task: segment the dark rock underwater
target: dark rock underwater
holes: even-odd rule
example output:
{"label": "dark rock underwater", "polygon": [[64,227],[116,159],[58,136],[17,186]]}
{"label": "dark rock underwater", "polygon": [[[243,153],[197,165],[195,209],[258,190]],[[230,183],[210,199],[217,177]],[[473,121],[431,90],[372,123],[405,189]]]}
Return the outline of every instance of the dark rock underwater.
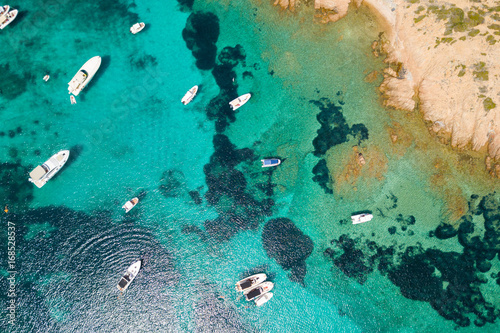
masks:
{"label": "dark rock underwater", "polygon": [[[497,193],[492,193],[480,199],[474,194],[469,201],[469,212],[463,216],[457,229],[451,225],[443,224],[429,234],[430,238],[435,235],[441,239],[456,237],[463,249],[462,253],[441,251],[433,248],[425,249],[420,246],[411,246],[401,250],[400,245],[388,246],[381,246],[368,239],[353,239],[344,233],[338,240],[332,240],[333,247],[326,249],[324,253],[347,276],[356,280],[360,283],[364,283],[370,273],[377,269],[383,275],[387,276],[394,285],[400,288],[402,295],[409,299],[427,302],[444,318],[453,321],[459,326],[465,327],[473,324],[479,327],[495,322],[500,316],[500,310],[484,299],[480,286],[492,280],[500,285],[500,272],[490,272],[492,260],[500,255],[500,201]],[[407,218],[397,217],[394,221],[405,226],[416,224],[415,219],[411,216]],[[482,217],[484,227],[475,226],[472,221],[474,216]],[[480,228],[480,232],[474,231]]]}

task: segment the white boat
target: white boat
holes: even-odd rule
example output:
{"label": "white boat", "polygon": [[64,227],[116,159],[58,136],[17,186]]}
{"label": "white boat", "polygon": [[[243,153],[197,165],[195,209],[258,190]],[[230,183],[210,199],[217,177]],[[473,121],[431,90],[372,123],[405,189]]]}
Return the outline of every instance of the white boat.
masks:
{"label": "white boat", "polygon": [[198,86],[197,85],[193,87],[184,95],[184,96],[181,101],[184,105],[186,105],[192,101],[192,100],[195,96],[198,90]]}
{"label": "white boat", "polygon": [[3,5],[5,6],[0,6],[0,15],[8,13],[9,9],[10,11],[10,6],[8,5]]}
{"label": "white boat", "polygon": [[351,216],[352,222],[353,224],[357,224],[367,222],[374,218],[372,214],[368,214],[364,213],[362,214],[353,215]]}
{"label": "white boat", "polygon": [[281,160],[276,158],[273,158],[269,159],[263,159],[261,160],[262,164],[262,167],[271,167],[279,165],[281,162]]}
{"label": "white boat", "polygon": [[45,75],[43,78],[43,79],[46,83],[50,78],[50,76],[49,75]]}
{"label": "white boat", "polygon": [[135,262],[130,266],[129,267],[126,272],[121,279],[118,284],[117,287],[121,292],[125,291],[137,275],[140,269],[141,265],[141,261],[140,260]]}
{"label": "white boat", "polygon": [[95,56],[86,62],[79,70],[76,74],[71,80],[68,84],[68,90],[70,94],[77,96],[86,86],[92,79],[99,68],[101,64],[101,56]]}
{"label": "white boat", "polygon": [[76,104],[76,100],[75,96],[71,95],[70,98],[70,100],[72,105],[75,104]]}
{"label": "white boat", "polygon": [[132,199],[126,202],[126,203],[121,207],[125,209],[125,213],[128,213],[131,209],[135,207],[135,206],[139,201],[140,200],[136,197]]}
{"label": "white boat", "polygon": [[268,292],[254,300],[255,305],[257,306],[261,306],[271,299],[273,297],[273,293],[269,292]]}
{"label": "white boat", "polygon": [[267,279],[267,275],[264,273],[259,273],[238,281],[235,286],[237,291],[244,291],[253,287],[263,282]]}
{"label": "white boat", "polygon": [[0,29],[3,29],[8,25],[14,21],[17,16],[18,12],[19,11],[15,9],[7,12],[4,11],[1,15],[0,13]]}
{"label": "white boat", "polygon": [[250,93],[247,93],[229,102],[230,106],[234,111],[242,106],[250,99],[251,95]]}
{"label": "white boat", "polygon": [[137,23],[133,25],[130,29],[130,31],[132,34],[136,34],[144,29],[145,25],[145,23],[141,22],[142,23]]}
{"label": "white boat", "polygon": [[29,181],[35,184],[39,188],[45,185],[64,165],[67,162],[70,152],[69,150],[62,150],[53,156],[42,165],[37,166],[29,175],[30,175]]}
{"label": "white boat", "polygon": [[266,281],[250,289],[247,289],[244,293],[245,297],[247,301],[250,301],[256,298],[265,294],[273,289],[274,285],[272,282]]}

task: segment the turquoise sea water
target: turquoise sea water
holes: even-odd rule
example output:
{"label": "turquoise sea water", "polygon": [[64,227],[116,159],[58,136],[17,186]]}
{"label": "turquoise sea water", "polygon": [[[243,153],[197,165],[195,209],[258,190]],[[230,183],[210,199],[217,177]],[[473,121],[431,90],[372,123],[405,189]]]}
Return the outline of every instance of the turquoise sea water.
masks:
{"label": "turquoise sea water", "polygon": [[[21,11],[17,20],[0,33],[0,120],[1,204],[9,207],[2,217],[1,331],[30,332],[366,332],[497,331],[498,321],[500,213],[496,182],[485,176],[478,156],[450,150],[430,137],[416,114],[408,115],[381,107],[377,90],[384,64],[372,55],[370,46],[382,30],[363,9],[332,25],[315,24],[312,9],[306,6],[295,13],[282,12],[265,1],[194,1],[192,8],[176,1],[60,1],[29,1],[9,4]],[[274,299],[259,309],[234,291],[234,283],[246,275],[264,271],[275,284]],[[62,171],[40,190],[27,181],[28,171],[61,149],[71,149],[71,159]],[[97,54],[103,61],[95,78],[71,106],[66,85],[83,63]],[[120,295],[115,286],[129,264],[142,258],[144,267],[127,292]],[[251,91],[252,99],[234,114],[228,109],[227,101]],[[357,211],[371,211],[376,217],[364,225],[350,225],[349,216]],[[185,92],[197,83],[201,91],[187,107],[179,102]],[[261,169],[260,158],[279,157],[284,161],[278,168]],[[120,206],[135,195],[141,202],[126,216]],[[8,236],[15,238],[15,258],[12,268],[8,262]],[[135,36],[127,31],[137,21],[146,21],[146,29]],[[16,272],[15,294],[8,294],[13,268]],[[9,304],[15,303],[14,322],[9,324]],[[367,163],[361,167],[356,161],[356,152],[362,153]],[[46,84],[42,79],[46,73],[52,76]],[[377,71],[373,81],[366,76]]]}

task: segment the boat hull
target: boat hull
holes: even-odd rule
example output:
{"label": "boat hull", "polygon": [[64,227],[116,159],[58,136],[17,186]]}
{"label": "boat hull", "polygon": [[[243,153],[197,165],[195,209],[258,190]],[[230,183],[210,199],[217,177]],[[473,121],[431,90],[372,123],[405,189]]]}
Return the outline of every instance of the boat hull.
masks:
{"label": "boat hull", "polygon": [[0,15],[2,15],[8,13],[10,9],[10,6],[8,5],[4,5],[6,6],[1,6],[0,9]]}
{"label": "boat hull", "polygon": [[279,159],[263,159],[261,160],[262,164],[262,167],[270,167],[277,166],[281,164],[281,160]]}
{"label": "boat hull", "polygon": [[244,294],[247,301],[251,301],[259,297],[272,290],[274,286],[275,285],[271,282],[267,281],[260,284],[252,288],[245,291]]}
{"label": "boat hull", "polygon": [[259,297],[254,300],[255,305],[260,307],[261,306],[267,302],[273,297],[273,293],[272,292],[268,292]]}
{"label": "boat hull", "polygon": [[136,197],[126,202],[122,207],[124,210],[125,208],[125,213],[127,213],[133,208],[134,208],[139,201],[140,200]]}
{"label": "boat hull", "polygon": [[29,181],[35,184],[39,188],[43,187],[50,179],[52,179],[68,160],[70,152],[69,150],[64,150],[55,154],[50,158],[41,166],[37,166],[30,174]]}
{"label": "boat hull", "polygon": [[72,79],[68,84],[68,90],[70,94],[77,96],[90,82],[96,73],[99,68],[101,64],[101,56],[95,56],[87,61],[78,71]]}
{"label": "boat hull", "polygon": [[352,224],[358,224],[362,223],[367,222],[373,219],[373,215],[371,214],[357,214],[359,215],[355,215],[351,216],[352,222]]}
{"label": "boat hull", "polygon": [[184,105],[186,105],[191,102],[196,95],[198,90],[198,86],[194,86],[185,94],[181,101]]}
{"label": "boat hull", "polygon": [[14,21],[18,14],[18,10],[15,9],[8,12],[4,12],[4,13],[0,15],[0,29],[4,29],[7,26]]}
{"label": "boat hull", "polygon": [[130,29],[130,31],[132,34],[136,34],[144,29],[145,25],[145,23],[141,22],[142,23],[137,23],[133,25]]}
{"label": "boat hull", "polygon": [[134,262],[127,270],[117,285],[117,288],[122,292],[126,290],[135,278],[139,272],[141,267],[141,260]]}
{"label": "boat hull", "polygon": [[235,99],[228,103],[233,110],[236,110],[248,102],[248,101],[251,97],[251,94],[249,93],[242,95]]}
{"label": "boat hull", "polygon": [[263,282],[267,279],[267,275],[264,273],[259,273],[238,281],[235,286],[236,290],[239,291],[243,292],[254,287],[259,284]]}

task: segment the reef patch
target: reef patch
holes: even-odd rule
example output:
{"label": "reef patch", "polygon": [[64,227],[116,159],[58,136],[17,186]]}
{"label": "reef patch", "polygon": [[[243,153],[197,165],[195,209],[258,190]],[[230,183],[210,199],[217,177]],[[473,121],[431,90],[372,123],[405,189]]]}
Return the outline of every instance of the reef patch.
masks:
{"label": "reef patch", "polygon": [[214,67],[217,50],[216,42],[217,42],[220,32],[219,20],[217,16],[210,12],[197,12],[191,14],[188,18],[185,27],[182,32],[182,36],[188,49],[191,50],[193,55],[196,59],[196,66],[202,70],[208,70]]}
{"label": "reef patch", "polygon": [[[328,194],[333,194],[332,187],[331,171],[329,170],[326,162],[323,158],[328,150],[334,146],[347,142],[350,136],[357,140],[358,145],[369,138],[368,129],[362,124],[354,124],[351,128],[347,123],[343,115],[341,106],[337,106],[327,98],[322,98],[317,101],[313,100],[309,101],[321,110],[316,117],[321,126],[317,131],[317,136],[313,139],[314,155],[321,158],[312,171],[314,175],[313,180],[317,182]],[[343,102],[339,102],[341,105]]]}
{"label": "reef patch", "polygon": [[[469,201],[469,210],[460,220],[457,228],[443,221],[435,230],[429,232],[430,236],[434,235],[439,239],[450,239],[456,236],[459,243],[463,248],[462,252],[446,252],[433,248],[425,249],[420,245],[407,247],[397,244],[387,247],[362,237],[354,239],[347,235],[340,236],[338,240],[332,240],[333,248],[328,248],[323,252],[344,274],[362,284],[376,268],[400,289],[402,295],[409,299],[427,302],[444,318],[455,322],[458,326],[465,327],[472,324],[479,327],[489,323],[494,323],[500,311],[486,299],[481,288],[483,284],[488,284],[488,288],[498,284],[498,272],[492,272],[489,277],[485,274],[491,270],[492,262],[500,251],[500,202],[497,192],[484,196],[480,201],[477,195],[473,195]],[[395,220],[402,228],[414,225],[416,221],[413,216],[398,215]],[[389,235],[396,235],[397,228],[394,226],[389,228]],[[481,215],[483,223],[478,222]]]}
{"label": "reef patch", "polygon": [[291,270],[289,277],[292,281],[298,282],[304,285],[304,279],[307,271],[305,261],[310,255],[314,249],[314,245],[310,237],[304,234],[301,230],[297,228],[291,220],[287,218],[277,218],[268,221],[264,227],[262,235],[263,246],[268,256],[275,259],[280,266],[287,270]]}
{"label": "reef patch", "polygon": [[205,197],[208,203],[216,208],[220,216],[213,220],[208,220],[204,223],[206,231],[214,238],[220,241],[227,240],[240,230],[255,229],[262,217],[271,215],[271,208],[274,204],[273,199],[264,199],[261,201],[256,200],[252,195],[246,192],[247,182],[243,173],[235,168],[239,163],[246,162],[251,163],[255,158],[252,150],[248,148],[238,149],[229,140],[225,135],[217,134],[213,138],[214,152],[210,158],[210,162],[204,166],[204,171],[208,188]]}

